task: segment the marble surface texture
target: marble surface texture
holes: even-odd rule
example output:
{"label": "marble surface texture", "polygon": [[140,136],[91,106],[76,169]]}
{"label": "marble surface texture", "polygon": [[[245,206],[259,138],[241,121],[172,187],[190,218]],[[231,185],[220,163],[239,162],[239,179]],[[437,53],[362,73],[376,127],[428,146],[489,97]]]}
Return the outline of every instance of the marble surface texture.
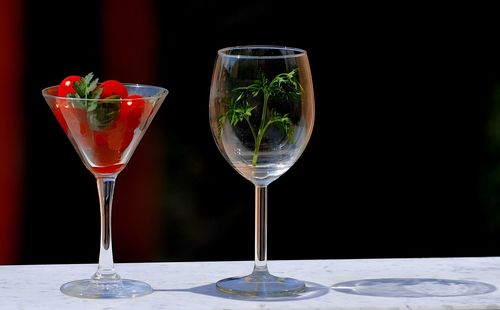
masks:
{"label": "marble surface texture", "polygon": [[223,310],[270,309],[380,309],[403,310],[432,309],[500,309],[500,257],[479,258],[448,258],[335,260],[269,261],[269,269],[276,275],[298,278],[308,282],[308,291],[302,295],[276,300],[253,300],[229,296],[216,291],[214,283],[221,278],[246,274],[252,269],[253,262],[206,262],[117,264],[116,268],[122,277],[145,281],[152,285],[155,291],[149,295],[133,299],[95,300],[67,297],[58,290],[64,282],[91,277],[97,265],[40,265],[0,266],[0,309],[100,309],[104,310],[123,309],[219,309]]}

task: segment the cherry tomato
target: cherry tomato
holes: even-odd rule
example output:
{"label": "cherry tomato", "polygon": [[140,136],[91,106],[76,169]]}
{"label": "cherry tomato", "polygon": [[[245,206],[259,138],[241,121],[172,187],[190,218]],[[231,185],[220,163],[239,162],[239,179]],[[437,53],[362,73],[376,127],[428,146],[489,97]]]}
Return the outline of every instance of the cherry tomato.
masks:
{"label": "cherry tomato", "polygon": [[99,147],[106,146],[107,148],[108,143],[107,139],[107,135],[105,131],[94,131],[93,133],[95,146]]}
{"label": "cherry tomato", "polygon": [[110,96],[116,95],[120,97],[121,98],[125,98],[128,96],[128,92],[124,85],[121,83],[115,80],[108,80],[103,82],[100,86],[103,90],[102,95],[101,93],[101,98],[106,98]]}
{"label": "cherry tomato", "polygon": [[120,150],[120,152],[123,152],[129,146],[133,139],[134,135],[134,131],[132,130],[126,130],[123,135],[123,139],[121,143]]}
{"label": "cherry tomato", "polygon": [[133,130],[139,126],[141,117],[143,115],[145,107],[145,102],[142,96],[138,95],[131,95],[121,101],[120,108],[119,116],[120,120],[126,122],[127,129]]}
{"label": "cherry tomato", "polygon": [[68,126],[61,111],[59,107],[57,107],[53,109],[53,113],[55,116],[60,125],[63,129],[66,134],[67,134],[68,130]]}
{"label": "cherry tomato", "polygon": [[82,77],[74,75],[71,75],[62,80],[60,84],[59,84],[57,96],[64,97],[69,93],[76,93],[76,92],[73,87],[75,81],[80,81]]}

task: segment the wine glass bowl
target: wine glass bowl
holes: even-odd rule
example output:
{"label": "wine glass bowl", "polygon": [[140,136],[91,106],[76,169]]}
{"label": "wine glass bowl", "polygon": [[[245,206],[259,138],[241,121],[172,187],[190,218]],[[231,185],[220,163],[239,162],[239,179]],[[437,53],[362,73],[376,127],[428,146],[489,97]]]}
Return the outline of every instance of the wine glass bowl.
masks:
{"label": "wine glass bowl", "polygon": [[144,134],[168,93],[166,89],[155,86],[136,84],[123,84],[130,95],[125,98],[112,97],[96,99],[61,97],[57,95],[59,86],[51,86],[42,90],[42,94],[54,115],[86,167],[96,177],[100,204],[101,224],[99,263],[96,273],[89,279],[72,281],[61,286],[61,291],[67,295],[84,298],[121,298],[136,297],[152,293],[152,289],[149,284],[139,281],[121,278],[114,269],[111,232],[111,213],[114,189],[117,176],[126,166]]}
{"label": "wine glass bowl", "polygon": [[311,73],[306,52],[302,49],[276,46],[238,46],[219,50],[213,72],[209,104],[210,125],[214,139],[221,153],[237,172],[255,185],[256,191],[256,220],[255,264],[253,273],[246,277],[223,279],[217,283],[217,288],[223,292],[262,297],[279,297],[297,293],[305,289],[305,283],[296,279],[274,277],[267,270],[267,186],[277,179],[295,163],[304,150],[311,135],[314,123],[314,98]]}
{"label": "wine glass bowl", "polygon": [[[135,84],[124,84],[129,93],[142,96],[136,98],[99,100],[61,97],[57,97],[58,86],[49,87],[43,90],[43,94],[49,106],[86,166],[94,174],[111,174],[120,172],[128,162],[138,144],[161,104],[159,100],[163,101],[168,91],[160,87]],[[103,101],[106,106],[99,110],[88,111],[85,107],[89,101]],[[135,107],[132,111],[125,115],[123,107]]]}

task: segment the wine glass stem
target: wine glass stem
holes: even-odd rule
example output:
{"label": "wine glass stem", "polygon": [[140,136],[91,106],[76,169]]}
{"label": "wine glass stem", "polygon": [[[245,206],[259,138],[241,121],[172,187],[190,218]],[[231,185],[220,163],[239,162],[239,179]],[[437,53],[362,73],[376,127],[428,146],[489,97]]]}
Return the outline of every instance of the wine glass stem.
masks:
{"label": "wine glass stem", "polygon": [[114,268],[112,248],[112,234],[111,225],[112,203],[115,184],[116,176],[105,176],[107,177],[96,176],[100,206],[100,223],[101,227],[100,242],[100,249],[98,269],[93,278],[98,280],[103,279],[117,280],[120,279]]}
{"label": "wine glass stem", "polygon": [[255,263],[254,270],[261,272],[267,272],[267,186],[257,186],[256,184],[255,189]]}

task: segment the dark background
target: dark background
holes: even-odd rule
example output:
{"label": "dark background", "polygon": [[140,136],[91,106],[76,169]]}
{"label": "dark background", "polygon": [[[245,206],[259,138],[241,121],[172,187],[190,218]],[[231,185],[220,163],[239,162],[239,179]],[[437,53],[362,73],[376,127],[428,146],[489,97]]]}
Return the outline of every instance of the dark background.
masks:
{"label": "dark background", "polygon": [[[154,166],[157,222],[153,252],[129,254],[124,248],[133,245],[120,234],[114,234],[116,261],[252,260],[253,256],[253,186],[227,164],[212,139],[208,121],[208,99],[211,74],[217,50],[222,47],[247,44],[268,44],[300,47],[308,51],[314,81],[316,104],[316,122],[311,140],[298,162],[269,188],[269,259],[362,258],[388,257],[469,256],[500,255],[500,185],[499,158],[496,92],[500,78],[498,23],[489,8],[451,7],[399,7],[322,5],[313,1],[294,2],[257,0],[249,2],[184,0],[154,2],[158,39],[154,83],[169,88],[170,92],[137,152],[154,143]],[[94,72],[103,79],[118,78],[104,71],[101,1],[86,1],[83,7],[72,1],[53,6],[41,1],[25,0],[25,26],[24,113],[26,129],[22,249],[19,263],[53,263],[96,262],[98,257],[98,218],[97,193],[92,175],[85,169],[39,94],[42,88],[59,83],[67,75]],[[117,179],[117,200],[135,193],[119,191],[121,182],[135,183],[128,171],[141,166],[136,153],[129,165]],[[132,11],[122,19],[124,23],[134,23],[134,16]],[[120,205],[116,202],[114,217],[120,217]],[[127,236],[140,242],[144,235]],[[135,59],[124,59],[124,66]]]}

